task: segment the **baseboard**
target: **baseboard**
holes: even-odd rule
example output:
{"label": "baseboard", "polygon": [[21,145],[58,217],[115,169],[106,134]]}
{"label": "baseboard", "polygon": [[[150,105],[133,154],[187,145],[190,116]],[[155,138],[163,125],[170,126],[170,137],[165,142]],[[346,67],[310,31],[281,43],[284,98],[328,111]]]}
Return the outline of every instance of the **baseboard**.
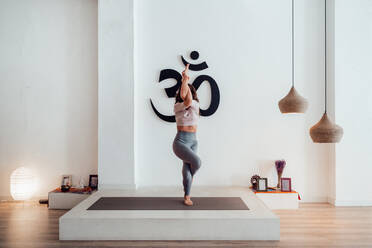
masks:
{"label": "baseboard", "polygon": [[335,206],[372,206],[372,200],[345,200],[347,201],[340,200],[336,200],[334,203]]}
{"label": "baseboard", "polygon": [[0,201],[13,201],[13,198],[10,196],[0,196]]}
{"label": "baseboard", "polygon": [[99,184],[98,190],[106,190],[108,189],[113,190],[135,190],[137,189],[137,185],[135,184]]}
{"label": "baseboard", "polygon": [[328,200],[329,203],[335,206],[348,206],[352,207],[363,206],[372,206],[372,200],[336,200],[335,198],[331,197],[329,197]]}
{"label": "baseboard", "polygon": [[328,197],[328,198],[327,202],[332,205],[335,205],[336,201],[334,197]]}
{"label": "baseboard", "polygon": [[[328,202],[328,198],[326,197],[305,197],[301,198],[301,199],[300,203],[326,203]],[[302,197],[301,193],[300,196],[301,197]]]}
{"label": "baseboard", "polygon": [[[8,196],[0,196],[0,201],[4,202],[5,201],[9,201],[16,202],[10,195]],[[48,199],[48,196],[35,196],[30,199],[26,201],[39,201],[41,199]]]}

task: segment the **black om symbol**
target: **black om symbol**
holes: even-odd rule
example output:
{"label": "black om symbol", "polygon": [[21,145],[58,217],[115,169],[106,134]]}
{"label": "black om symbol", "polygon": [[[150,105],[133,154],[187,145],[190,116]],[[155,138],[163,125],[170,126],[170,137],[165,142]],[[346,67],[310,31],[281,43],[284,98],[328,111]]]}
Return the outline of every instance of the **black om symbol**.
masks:
{"label": "black om symbol", "polygon": [[[199,75],[192,83],[196,90],[200,87],[203,82],[207,82],[210,84],[211,94],[211,101],[209,107],[206,109],[200,109],[200,116],[210,116],[214,114],[218,108],[220,100],[220,94],[218,86],[215,80],[211,77],[207,75]],[[160,73],[159,79],[159,83],[164,80],[169,79],[175,79],[177,82],[177,84],[171,87],[165,89],[166,93],[169,98],[175,98],[176,92],[181,85],[182,75],[178,71],[171,69],[163,69]],[[199,64],[192,64],[186,61],[182,55],[181,56],[182,61],[185,66],[189,63],[189,70],[194,71],[201,71],[209,67],[205,61]],[[168,122],[175,122],[175,116],[173,115],[169,116],[161,114],[156,108],[153,103],[151,99],[150,100],[151,106],[157,116],[161,119]],[[191,59],[195,60],[199,58],[199,53],[196,51],[192,51],[190,54]]]}

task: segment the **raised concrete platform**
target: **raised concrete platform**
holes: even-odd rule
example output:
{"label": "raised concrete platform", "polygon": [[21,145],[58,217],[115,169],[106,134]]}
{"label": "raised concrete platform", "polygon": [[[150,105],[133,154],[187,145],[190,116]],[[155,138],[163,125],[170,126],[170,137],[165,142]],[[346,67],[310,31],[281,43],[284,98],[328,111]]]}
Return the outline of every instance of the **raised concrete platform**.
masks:
{"label": "raised concrete platform", "polygon": [[86,210],[101,197],[134,196],[142,197],[147,196],[178,197],[183,194],[182,189],[174,187],[159,187],[155,188],[142,188],[135,190],[110,190],[98,191],[62,216],[59,221],[59,240],[280,240],[280,225],[279,218],[253,193],[246,187],[193,187],[192,196],[206,197],[210,196],[219,197],[240,197],[249,208],[249,210],[127,210]]}
{"label": "raised concrete platform", "polygon": [[299,205],[299,196],[297,192],[293,191],[291,192],[283,192],[279,193],[275,192],[256,192],[256,196],[261,200],[262,200],[267,207],[273,210],[276,209],[298,209]]}

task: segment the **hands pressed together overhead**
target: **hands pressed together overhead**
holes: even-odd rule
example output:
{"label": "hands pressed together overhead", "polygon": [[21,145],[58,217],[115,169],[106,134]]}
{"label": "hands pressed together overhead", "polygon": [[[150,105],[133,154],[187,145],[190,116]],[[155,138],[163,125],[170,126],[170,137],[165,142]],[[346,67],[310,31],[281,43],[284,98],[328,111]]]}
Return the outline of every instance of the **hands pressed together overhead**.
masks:
{"label": "hands pressed together overhead", "polygon": [[187,75],[189,67],[189,64],[187,64],[185,68],[182,72],[182,83],[183,83],[185,82],[186,84],[189,79],[189,76]]}

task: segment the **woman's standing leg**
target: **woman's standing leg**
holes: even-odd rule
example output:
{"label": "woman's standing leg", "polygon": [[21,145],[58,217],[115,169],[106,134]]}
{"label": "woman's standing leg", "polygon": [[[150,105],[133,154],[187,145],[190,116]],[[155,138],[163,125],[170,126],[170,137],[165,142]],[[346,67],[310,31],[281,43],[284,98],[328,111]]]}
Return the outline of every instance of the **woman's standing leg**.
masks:
{"label": "woman's standing leg", "polygon": [[197,142],[196,140],[192,140],[188,142],[183,142],[176,139],[174,142],[173,149],[175,153],[179,158],[183,160],[183,166],[182,171],[183,179],[183,183],[185,194],[185,196],[190,194],[191,185],[193,176],[200,167],[201,165],[201,161],[197,154],[196,155],[197,147]]}
{"label": "woman's standing leg", "polygon": [[[200,161],[198,163],[194,163],[193,165],[184,161],[183,164],[182,172],[183,178],[183,184],[184,188],[185,196],[189,196],[190,194],[193,177],[196,172],[200,167],[201,166],[200,159],[195,159]],[[197,150],[197,141],[195,140],[192,144],[190,148],[194,153],[196,156]]]}
{"label": "woman's standing leg", "polygon": [[182,171],[183,181],[184,195],[186,196],[190,195],[191,186],[192,182],[192,175],[190,165],[189,163],[183,162],[183,166]]}

